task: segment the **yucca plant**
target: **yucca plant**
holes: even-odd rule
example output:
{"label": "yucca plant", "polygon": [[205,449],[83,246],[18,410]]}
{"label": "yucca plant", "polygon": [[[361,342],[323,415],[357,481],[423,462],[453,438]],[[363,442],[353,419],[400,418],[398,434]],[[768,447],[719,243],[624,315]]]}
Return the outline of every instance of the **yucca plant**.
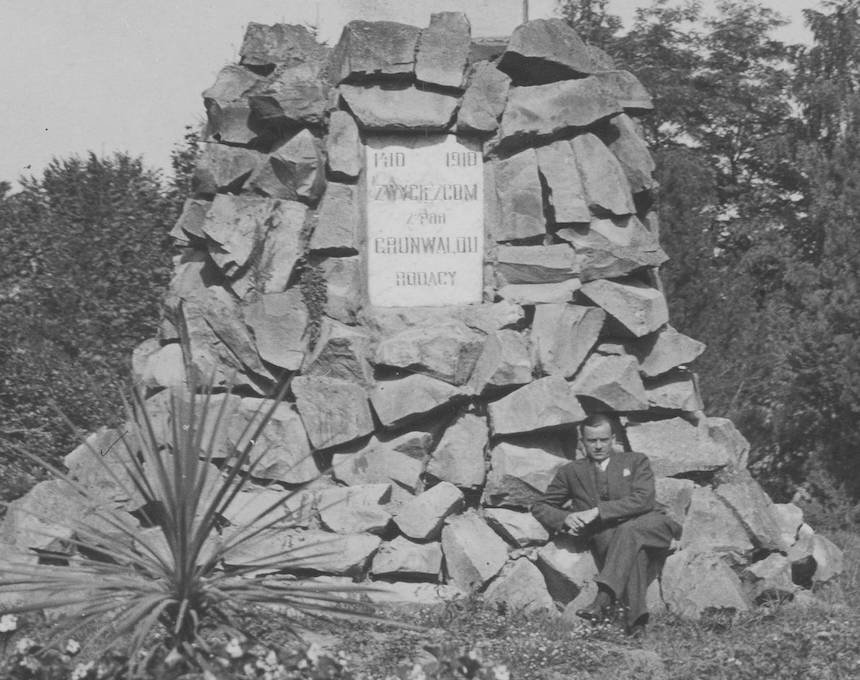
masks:
{"label": "yucca plant", "polygon": [[331,586],[290,580],[249,578],[250,572],[300,569],[310,552],[316,559],[328,549],[320,544],[276,550],[252,563],[227,571],[221,568],[225,557],[240,552],[264,533],[290,522],[288,504],[294,495],[287,493],[264,509],[246,526],[223,538],[218,534],[222,516],[250,483],[262,454],[254,454],[256,442],[288,388],[249,421],[220,471],[212,462],[224,456],[222,433],[229,417],[228,399],[214,400],[211,385],[201,390],[193,384],[170,392],[168,436],[150,414],[142,394],[137,390],[125,405],[131,430],[106,451],[90,450],[89,454],[126,494],[143,499],[145,511],[156,517],[160,531],[143,531],[104,503],[69,475],[43,463],[58,478],[66,482],[97,509],[98,522],[69,520],[68,527],[74,531],[72,542],[78,553],[68,566],[9,565],[0,584],[0,591],[24,594],[24,604],[6,610],[10,613],[75,606],[73,620],[61,619],[54,639],[72,636],[82,629],[99,653],[122,644],[133,661],[144,657],[155,633],[162,629],[169,649],[196,666],[215,671],[207,660],[209,649],[200,632],[206,627],[220,629],[232,637],[238,630],[235,614],[250,606],[284,604],[302,613],[374,618],[370,612],[357,610],[354,599],[344,598],[345,590],[365,590],[359,586]]}

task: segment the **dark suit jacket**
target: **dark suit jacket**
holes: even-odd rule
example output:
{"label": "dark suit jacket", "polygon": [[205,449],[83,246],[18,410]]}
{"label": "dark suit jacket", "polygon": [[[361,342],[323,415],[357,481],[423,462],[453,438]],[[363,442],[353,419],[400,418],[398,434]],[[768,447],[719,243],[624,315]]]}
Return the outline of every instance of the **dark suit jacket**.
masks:
{"label": "dark suit jacket", "polygon": [[[617,451],[610,456],[607,471],[610,501],[599,501],[593,462],[589,459],[580,459],[567,464],[560,469],[545,493],[532,507],[532,514],[545,526],[556,531],[562,531],[567,516],[572,512],[598,508],[600,520],[598,524],[604,527],[660,508],[656,502],[654,477],[648,457],[641,453]],[[571,510],[561,508],[567,501],[571,501]]]}

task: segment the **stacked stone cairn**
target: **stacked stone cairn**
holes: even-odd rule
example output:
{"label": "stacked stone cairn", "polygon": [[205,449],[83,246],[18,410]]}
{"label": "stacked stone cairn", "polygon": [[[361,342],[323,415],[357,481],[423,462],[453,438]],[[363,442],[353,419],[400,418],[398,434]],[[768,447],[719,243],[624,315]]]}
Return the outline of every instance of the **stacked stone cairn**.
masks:
{"label": "stacked stone cairn", "polygon": [[[172,235],[181,247],[158,338],[143,343],[134,354],[135,381],[148,387],[150,411],[167,427],[168,394],[186,378],[178,328],[180,307],[188,330],[191,366],[223,385],[233,380],[232,417],[221,436],[225,453],[280,380],[293,373],[291,389],[259,443],[266,452],[257,481],[226,520],[225,534],[240,527],[277,496],[308,484],[291,502],[285,528],[272,530],[232,562],[246,565],[278,546],[307,546],[302,577],[376,583],[376,600],[427,601],[473,592],[513,609],[571,612],[594,595],[595,564],[587,548],[570,536],[551,536],[528,512],[560,467],[577,454],[576,425],[596,411],[617,413],[624,426],[623,445],[651,457],[659,499],[684,527],[678,550],[655,558],[649,608],[697,618],[710,610],[744,611],[767,598],[791,598],[842,571],[841,551],[805,524],[798,506],[773,503],[746,470],[749,446],[729,420],[705,416],[691,365],[705,346],[671,328],[657,272],[667,258],[658,241],[654,163],[636,128],[653,103],[641,84],[558,20],[535,20],[519,26],[508,39],[472,41],[468,19],[460,13],[439,13],[426,29],[390,22],[351,22],[334,48],[321,45],[302,26],[249,24],[237,65],[226,66],[203,96],[209,123],[189,199]],[[367,134],[449,134],[471,139],[483,150],[484,207],[483,301],[463,306],[375,307],[368,303],[363,193]],[[46,549],[51,539],[34,528],[68,538],[67,530],[45,519],[89,511],[60,481],[48,481],[11,505],[0,533],[9,550]],[[72,473],[104,500],[131,513],[139,509],[77,450],[65,460]],[[102,429],[90,441],[104,450],[118,433]]]}

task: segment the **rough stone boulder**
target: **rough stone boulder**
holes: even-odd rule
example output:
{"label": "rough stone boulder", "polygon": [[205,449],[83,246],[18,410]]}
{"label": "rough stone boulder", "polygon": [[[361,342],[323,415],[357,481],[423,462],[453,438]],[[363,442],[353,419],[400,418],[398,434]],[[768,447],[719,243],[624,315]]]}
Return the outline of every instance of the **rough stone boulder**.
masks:
{"label": "rough stone boulder", "polygon": [[591,216],[582,180],[570,142],[565,139],[540,147],[536,151],[540,173],[543,177],[549,192],[548,201],[552,208],[553,221],[557,224],[586,223],[590,222]]}
{"label": "rough stone boulder", "polygon": [[468,65],[471,45],[471,26],[465,14],[458,12],[432,13],[429,26],[421,32],[415,57],[415,75],[418,81],[445,87],[462,88],[466,69]]}
{"label": "rough stone boulder", "polygon": [[533,562],[527,558],[522,557],[508,563],[497,578],[488,586],[484,594],[484,600],[491,604],[504,604],[510,612],[522,613],[555,612],[555,605],[546,585],[543,575]]}
{"label": "rough stone boulder", "polygon": [[317,216],[317,221],[310,242],[310,250],[316,252],[320,251],[341,254],[355,254],[358,250],[361,220],[357,186],[338,183],[330,183],[321,202]]}
{"label": "rough stone boulder", "polygon": [[482,503],[486,506],[499,506],[529,508],[544,493],[559,469],[569,462],[557,441],[541,437],[515,443],[502,441],[493,448],[491,456],[490,469],[483,492]]}
{"label": "rough stone boulder", "polygon": [[263,67],[278,64],[294,66],[316,58],[322,49],[306,26],[282,24],[267,25],[251,22],[248,26],[239,52],[241,64],[251,67]]}
{"label": "rough stone boulder", "polygon": [[446,382],[420,374],[410,374],[405,377],[379,381],[370,392],[370,397],[373,408],[383,426],[389,428],[400,427],[420,419],[436,410],[450,405],[467,398],[467,392]]}
{"label": "rough stone boulder", "polygon": [[196,161],[191,183],[193,193],[199,198],[203,196],[213,196],[220,191],[236,191],[240,190],[253,171],[263,162],[265,154],[242,147],[236,147],[219,144],[206,144]]}
{"label": "rough stone boulder", "polygon": [[750,565],[744,572],[745,579],[749,581],[751,598],[757,602],[761,600],[780,600],[791,599],[797,588],[792,580],[791,561],[784,555],[777,553],[772,553],[764,559]]}
{"label": "rough stone boulder", "polygon": [[320,519],[325,527],[338,534],[351,534],[365,532],[375,534],[382,534],[391,522],[391,515],[385,506],[391,496],[391,484],[369,484],[327,489],[320,493],[318,503]]}
{"label": "rough stone boulder", "polygon": [[398,536],[388,543],[384,543],[374,557],[371,567],[371,573],[376,576],[416,578],[422,578],[434,581],[438,579],[441,569],[443,556],[442,545],[438,542],[422,544],[411,541],[404,537]]}
{"label": "rough stone boulder", "polygon": [[316,490],[308,488],[289,493],[286,500],[284,490],[276,486],[268,487],[246,485],[243,489],[220,514],[232,525],[252,530],[276,521],[273,527],[278,529],[303,528],[310,526],[317,510],[318,494]]}
{"label": "rough stone boulder", "polygon": [[144,356],[138,355],[138,350],[144,351],[140,346],[135,350],[132,361],[133,367],[134,384],[144,387],[181,387],[187,379],[185,368],[185,362],[181,345],[177,343],[170,343],[160,347],[156,339],[156,347]]}
{"label": "rough stone boulder", "polygon": [[486,133],[494,132],[499,127],[499,119],[504,111],[511,82],[510,77],[500,71],[492,64],[482,60],[476,64],[472,73],[470,81],[458,112],[457,125],[458,130]]}
{"label": "rough stone boulder", "polygon": [[384,483],[392,483],[392,509],[409,501],[421,488],[421,477],[425,461],[432,443],[432,436],[424,432],[411,432],[383,441],[374,436],[367,444],[350,452],[334,454],[332,462],[332,470],[335,478],[349,485]]}
{"label": "rough stone boulder", "polygon": [[359,288],[361,275],[359,257],[334,257],[312,258],[312,265],[317,267],[325,279],[326,283],[326,292],[325,315],[348,325],[355,325],[360,304],[354,291]]}
{"label": "rough stone boulder", "polygon": [[539,176],[537,155],[533,149],[527,149],[504,160],[494,161],[495,191],[498,204],[498,219],[490,223],[494,239],[499,242],[525,239],[542,235],[546,232],[543,212],[543,193]]}
{"label": "rough stone boulder", "polygon": [[670,612],[692,619],[697,619],[710,612],[724,612],[735,613],[749,610],[750,604],[740,579],[732,570],[727,562],[717,553],[682,550],[668,557],[664,565],[662,576],[662,594]]}
{"label": "rough stone boulder", "polygon": [[667,477],[660,477],[655,480],[656,501],[665,508],[665,512],[680,525],[684,525],[684,520],[691,502],[693,492],[696,486],[692,480]]}
{"label": "rough stone boulder", "polygon": [[415,497],[398,510],[395,517],[395,522],[402,533],[413,540],[422,541],[438,540],[441,534],[443,524],[446,518],[452,514],[459,512],[464,506],[464,497],[462,492],[453,484],[443,481]]}
{"label": "rough stone boulder", "polygon": [[575,250],[565,244],[544,246],[503,246],[498,249],[497,275],[501,285],[518,284],[553,283],[577,277],[576,258]]}
{"label": "rough stone boulder", "polygon": [[513,78],[515,83],[537,85],[586,76],[598,69],[587,46],[572,27],[560,19],[538,19],[519,25],[510,37],[507,48],[499,61],[499,68]]}
{"label": "rough stone boulder", "polygon": [[508,550],[506,544],[496,533],[491,530],[477,514],[471,512],[450,518],[442,532],[442,545],[448,574],[452,582],[465,591],[472,592],[481,588],[501,570],[508,558]]}
{"label": "rough stone boulder", "polygon": [[429,132],[440,132],[446,130],[451,124],[459,102],[458,98],[450,95],[421,89],[414,86],[393,85],[384,87],[367,87],[356,85],[342,85],[339,89],[342,97],[358,121],[361,128],[366,130],[399,132],[419,130]]}
{"label": "rough stone boulder", "polygon": [[37,484],[24,496],[9,503],[0,531],[0,542],[26,549],[44,549],[57,539],[62,540],[72,539],[75,533],[71,518],[82,516],[86,511],[86,501],[67,482],[60,480],[49,480]]}
{"label": "rough stone boulder", "polygon": [[549,538],[549,533],[530,512],[520,512],[503,508],[486,508],[484,515],[487,522],[496,532],[515,547],[519,548],[546,543]]}
{"label": "rough stone boulder", "polygon": [[746,529],[731,508],[709,488],[704,487],[693,490],[689,508],[683,526],[680,547],[691,552],[706,552],[710,551],[733,552],[742,555],[750,555],[755,548]]}
{"label": "rough stone boulder", "polygon": [[171,237],[183,244],[189,244],[188,237],[205,238],[202,228],[206,215],[211,205],[211,201],[190,198],[185,200],[182,212],[176,223],[170,233]]}
{"label": "rough stone boulder", "polygon": [[502,329],[494,332],[486,339],[482,352],[472,372],[468,385],[475,393],[480,394],[492,389],[526,384],[532,380],[533,367],[527,340],[521,333],[513,330]]}
{"label": "rough stone boulder", "polygon": [[799,529],[803,524],[803,511],[797,506],[792,503],[780,504],[773,504],[773,515],[780,529],[782,539],[789,548],[797,541]]}
{"label": "rough stone boulder", "polygon": [[[88,436],[84,442],[64,457],[63,462],[68,471],[69,477],[89,495],[108,505],[118,508],[136,509],[143,505],[143,498],[137,489],[129,472],[131,465],[129,458],[129,451],[137,451],[139,447],[132,432],[103,427]],[[47,489],[57,489],[56,485]]]}
{"label": "rough stone boulder", "polygon": [[638,451],[648,456],[656,476],[672,476],[692,472],[715,472],[732,462],[726,449],[711,438],[706,429],[697,427],[680,418],[640,423],[630,423],[627,428],[627,437],[632,450]]}
{"label": "rough stone boulder", "polygon": [[647,145],[638,133],[634,121],[624,113],[611,119],[600,135],[602,139],[619,161],[623,169],[634,194],[655,189],[659,185],[653,177],[656,166]]}
{"label": "rough stone boulder", "polygon": [[[290,570],[311,571],[335,575],[357,575],[363,573],[382,542],[378,536],[364,533],[343,535],[317,530],[269,530],[227,552],[224,561],[226,567],[257,567],[261,569],[272,568],[272,555],[279,555],[273,562],[283,564],[288,562]],[[229,540],[230,533],[225,534],[225,540]]]}
{"label": "rough stone boulder", "polygon": [[328,122],[328,134],[326,138],[326,152],[328,169],[333,179],[354,179],[358,177],[361,171],[363,150],[358,126],[352,116],[344,111],[333,111]]}
{"label": "rough stone boulder", "polygon": [[312,457],[307,435],[301,419],[291,404],[283,402],[276,405],[265,428],[257,435],[256,430],[263,418],[269,411],[273,402],[269,400],[252,398],[242,398],[238,408],[231,418],[227,438],[232,450],[243,450],[253,437],[254,442],[249,463],[254,465],[253,476],[296,484],[312,481],[319,476],[320,472]]}
{"label": "rough stone boulder", "polygon": [[643,113],[653,109],[653,103],[649,93],[635,76],[627,71],[619,70],[597,72],[592,76],[604,89],[609,95],[613,97],[626,112],[633,113]]}
{"label": "rough stone boulder", "polygon": [[536,307],[532,325],[531,346],[535,362],[543,373],[549,375],[559,375],[565,378],[571,378],[577,373],[586,357],[596,343],[605,322],[606,314],[602,309],[568,304],[543,304]]}
{"label": "rough stone boulder", "polygon": [[549,284],[519,284],[504,286],[497,292],[504,300],[521,305],[563,304],[572,302],[575,294],[581,287],[580,279],[570,279],[564,282]]}
{"label": "rough stone boulder", "polygon": [[638,371],[638,362],[631,356],[602,356],[595,353],[588,358],[572,383],[573,389],[578,397],[590,399],[594,408],[598,410],[620,411],[625,412],[647,410],[649,406],[648,397]]}
{"label": "rough stone boulder", "polygon": [[799,539],[789,551],[787,557],[792,563],[796,579],[809,580],[813,583],[823,583],[829,581],[844,571],[844,554],[831,540],[817,534],[807,525],[803,525],[799,533]]}
{"label": "rough stone boulder", "polygon": [[620,279],[615,281],[603,280],[590,281],[582,286],[581,293],[601,307],[617,322],[616,329],[620,335],[641,337],[660,329],[668,320],[668,309],[666,301],[661,292],[634,279]]}
{"label": "rough stone boulder", "polygon": [[292,381],[292,389],[296,397],[296,404],[314,449],[322,449],[351,441],[371,433],[375,429],[367,395],[362,387],[353,383],[323,376],[299,376]]}
{"label": "rough stone boulder", "polygon": [[510,394],[488,405],[491,430],[494,436],[533,432],[569,426],[585,420],[586,415],[579,402],[571,385],[560,376],[548,376],[519,388]]}
{"label": "rough stone boulder", "polygon": [[786,552],[790,546],[783,541],[781,529],[777,520],[773,502],[761,487],[749,474],[737,476],[732,483],[722,484],[715,489],[715,493],[733,510],[758,547],[765,550]]}
{"label": "rough stone boulder", "polygon": [[555,538],[538,551],[537,563],[546,581],[547,587],[554,601],[563,606],[574,600],[591,583],[599,571],[589,548],[581,539],[563,535]]}
{"label": "rough stone boulder", "polygon": [[218,141],[237,144],[247,144],[258,136],[250,127],[251,110],[248,101],[248,94],[266,81],[245,67],[229,64],[220,71],[214,84],[202,93],[207,114],[209,134]]}
{"label": "rough stone boulder", "polygon": [[506,108],[501,121],[500,132],[501,143],[507,145],[517,145],[543,138],[558,137],[589,126],[623,112],[619,103],[603,89],[599,82],[590,78],[526,87],[511,87]]}
{"label": "rough stone boulder", "polygon": [[404,24],[386,21],[372,22],[358,20],[349,22],[344,28],[331,59],[331,71],[337,82],[358,80],[372,76],[389,76],[396,77],[413,72],[417,43],[421,29]]}
{"label": "rough stone boulder", "polygon": [[320,333],[312,353],[306,355],[301,371],[305,375],[322,375],[355,383],[367,388],[374,384],[373,372],[368,359],[370,336],[362,329],[349,326],[325,317],[321,325]]}
{"label": "rough stone boulder", "polygon": [[285,292],[260,295],[245,308],[245,321],[253,334],[257,350],[261,359],[275,366],[289,370],[297,370],[302,365],[307,347],[307,336],[306,331],[309,319],[309,314],[300,291],[293,289]]}
{"label": "rough stone boulder", "polygon": [[704,344],[680,333],[670,326],[666,326],[658,332],[629,343],[626,346],[628,352],[637,357],[640,363],[640,372],[646,377],[655,377],[663,374],[675,368],[689,364],[704,352],[705,348]]}
{"label": "rough stone boulder", "polygon": [[729,419],[723,418],[709,417],[704,420],[704,424],[707,430],[709,438],[726,451],[730,462],[727,471],[731,474],[746,471],[750,449],[750,444]]}
{"label": "rough stone boulder", "polygon": [[583,133],[573,138],[571,145],[579,171],[588,207],[595,215],[602,216],[609,214],[617,216],[633,215],[636,211],[630,186],[623,168],[617,158],[595,134]]}
{"label": "rough stone boulder", "polygon": [[450,482],[460,488],[475,489],[483,485],[486,477],[484,455],[488,446],[489,436],[488,426],[485,418],[469,413],[462,413],[446,430],[432,454],[426,469],[428,474],[442,481]]}
{"label": "rough stone boulder", "polygon": [[645,389],[649,405],[653,410],[667,412],[679,411],[693,413],[702,411],[704,407],[698,388],[697,382],[693,373],[680,369],[676,369],[670,373],[645,381]]}
{"label": "rough stone boulder", "polygon": [[248,103],[253,115],[254,127],[264,134],[280,131],[299,125],[320,125],[323,121],[331,87],[324,76],[322,59],[297,65],[279,65],[267,81],[258,85],[248,96]]}
{"label": "rough stone boulder", "polygon": [[423,373],[455,385],[463,385],[469,378],[481,352],[484,340],[482,336],[471,330],[461,322],[451,320],[431,326],[411,328],[385,339],[378,345],[374,360],[376,364],[408,369],[419,373]]}
{"label": "rough stone boulder", "polygon": [[249,179],[248,186],[258,193],[273,198],[314,203],[320,198],[325,190],[325,168],[321,142],[307,129],[302,129],[270,153]]}

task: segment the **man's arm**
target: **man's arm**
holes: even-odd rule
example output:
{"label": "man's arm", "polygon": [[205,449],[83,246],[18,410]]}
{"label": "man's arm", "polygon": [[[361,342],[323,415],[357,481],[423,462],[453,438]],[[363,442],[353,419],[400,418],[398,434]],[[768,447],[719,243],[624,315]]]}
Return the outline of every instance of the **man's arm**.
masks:
{"label": "man's arm", "polygon": [[561,509],[562,505],[572,498],[568,476],[573,474],[565,466],[558,471],[553,480],[541,498],[532,505],[531,511],[535,518],[547,528],[557,532],[564,529],[566,520],[572,512]]}
{"label": "man's arm", "polygon": [[600,518],[605,521],[628,518],[644,514],[655,509],[655,485],[653,472],[647,457],[638,453],[631,462],[631,473],[632,477],[630,493],[619,499],[599,502],[597,506]]}

